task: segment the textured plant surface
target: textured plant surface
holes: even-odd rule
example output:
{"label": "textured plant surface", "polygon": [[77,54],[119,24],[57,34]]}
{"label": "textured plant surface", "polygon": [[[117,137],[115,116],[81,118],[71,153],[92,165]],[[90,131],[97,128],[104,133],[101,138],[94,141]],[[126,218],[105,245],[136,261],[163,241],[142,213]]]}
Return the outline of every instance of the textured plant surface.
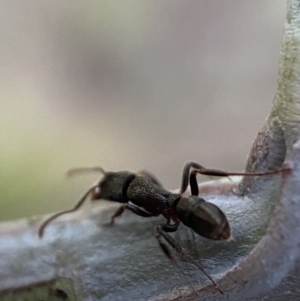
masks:
{"label": "textured plant surface", "polygon": [[92,204],[70,216],[65,216],[54,222],[46,230],[44,238],[40,240],[37,235],[37,227],[45,217],[0,224],[0,300],[50,300],[238,300],[291,300],[299,296],[299,268],[300,248],[299,244],[300,192],[300,144],[299,140],[300,92],[300,0],[289,0],[282,50],[280,54],[278,87],[270,115],[254,142],[246,167],[246,171],[263,171],[276,169],[282,165],[290,166],[291,170],[278,175],[261,177],[246,177],[238,181],[224,180],[200,184],[200,192],[203,198],[216,204],[225,211],[231,226],[234,240],[227,242],[215,242],[193,236],[191,232],[183,226],[174,234],[175,238],[195,259],[199,259],[208,272],[216,279],[226,294],[220,295],[201,273],[192,264],[180,261],[181,266],[199,293],[198,297],[193,293],[189,284],[164,255],[159,248],[154,235],[154,228],[161,220],[157,218],[140,218],[127,212],[118,220],[115,227],[109,228],[103,226],[115,209],[114,205],[103,202]]}

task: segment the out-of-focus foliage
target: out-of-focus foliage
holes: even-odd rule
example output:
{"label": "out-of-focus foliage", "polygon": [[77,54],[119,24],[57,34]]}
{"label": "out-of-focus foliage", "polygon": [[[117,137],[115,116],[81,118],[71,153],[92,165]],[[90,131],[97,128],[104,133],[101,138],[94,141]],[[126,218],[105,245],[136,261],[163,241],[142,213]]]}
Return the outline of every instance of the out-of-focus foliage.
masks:
{"label": "out-of-focus foliage", "polygon": [[218,2],[166,0],[160,1],[75,1],[71,3],[63,1],[41,1],[35,0],[25,3],[8,0],[1,2],[0,51],[1,74],[0,79],[0,144],[0,220],[32,215],[60,209],[70,206],[87,186],[94,181],[94,176],[71,181],[64,181],[63,174],[70,167],[88,165],[100,165],[109,170],[129,169],[133,171],[146,168],[154,172],[168,188],[178,187],[184,161],[194,159],[207,166],[232,169],[242,169],[252,140],[268,114],[276,84],[278,54],[280,47],[285,10],[285,2],[267,0]]}

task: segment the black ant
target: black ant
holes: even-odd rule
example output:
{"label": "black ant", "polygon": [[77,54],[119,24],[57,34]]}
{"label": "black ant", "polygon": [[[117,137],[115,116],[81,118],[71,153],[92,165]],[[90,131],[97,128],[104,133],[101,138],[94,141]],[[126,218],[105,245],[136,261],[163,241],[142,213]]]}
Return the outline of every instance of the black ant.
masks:
{"label": "black ant", "polygon": [[[145,171],[135,174],[127,171],[115,172],[105,172],[101,167],[83,168],[76,168],[68,171],[68,175],[91,171],[99,172],[103,174],[103,178],[98,182],[89,188],[76,205],[72,209],[60,212],[50,217],[40,226],[38,231],[39,237],[43,236],[45,228],[49,223],[61,215],[75,211],[81,206],[90,194],[92,200],[98,200],[103,199],[117,202],[122,204],[112,216],[109,224],[113,225],[117,217],[121,216],[125,209],[127,209],[140,216],[145,217],[150,217],[162,215],[166,218],[166,223],[156,226],[156,237],[161,248],[165,255],[176,264],[175,260],[168,246],[170,246],[187,260],[196,265],[211,281],[221,294],[224,292],[219,288],[215,282],[199,263],[186,254],[184,250],[167,232],[174,232],[178,229],[180,222],[190,228],[195,232],[203,237],[215,240],[227,240],[231,237],[230,228],[226,216],[220,208],[213,204],[204,200],[198,196],[199,191],[196,177],[198,173],[203,175],[218,176],[242,175],[255,176],[269,175],[279,173],[282,169],[265,172],[227,172],[211,169],[207,169],[195,162],[187,162],[184,167],[181,187],[179,193],[173,193],[164,189],[156,178],[152,175]],[[191,195],[186,197],[182,195],[186,190],[190,183]]]}

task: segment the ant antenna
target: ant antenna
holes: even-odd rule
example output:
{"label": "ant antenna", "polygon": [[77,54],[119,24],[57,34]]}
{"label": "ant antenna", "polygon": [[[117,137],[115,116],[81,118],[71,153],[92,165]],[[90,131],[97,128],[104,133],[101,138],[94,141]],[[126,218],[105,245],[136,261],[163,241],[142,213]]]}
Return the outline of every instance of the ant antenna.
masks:
{"label": "ant antenna", "polygon": [[84,173],[93,172],[99,172],[103,174],[104,176],[105,172],[104,169],[100,167],[81,167],[77,168],[73,168],[67,171],[66,175],[68,176],[66,177],[71,177],[75,175]]}
{"label": "ant antenna", "polygon": [[41,239],[42,238],[44,233],[45,227],[51,222],[58,217],[64,214],[73,212],[80,208],[89,195],[94,189],[98,187],[98,183],[90,187],[86,193],[82,196],[78,202],[74,207],[74,208],[60,212],[57,213],[52,216],[42,223],[43,224],[39,227],[38,234]]}

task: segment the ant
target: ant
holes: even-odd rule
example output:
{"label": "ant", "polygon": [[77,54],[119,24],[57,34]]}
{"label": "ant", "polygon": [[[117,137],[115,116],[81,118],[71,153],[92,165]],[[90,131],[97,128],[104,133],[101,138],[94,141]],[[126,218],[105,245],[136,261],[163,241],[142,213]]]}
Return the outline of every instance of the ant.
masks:
{"label": "ant", "polygon": [[[276,174],[282,171],[282,169],[264,172],[228,172],[212,169],[207,169],[201,165],[195,162],[187,162],[184,167],[181,186],[179,193],[173,193],[164,189],[158,180],[151,173],[144,171],[136,174],[127,171],[113,172],[106,172],[101,167],[75,168],[68,171],[67,175],[71,176],[75,174],[92,171],[102,173],[103,177],[100,181],[91,186],[72,209],[60,212],[52,216],[42,223],[38,231],[39,238],[43,236],[45,228],[48,224],[58,217],[64,214],[73,212],[82,206],[89,195],[93,201],[103,199],[123,204],[112,215],[109,225],[114,225],[115,219],[123,214],[125,208],[138,215],[144,217],[150,217],[162,215],[166,218],[166,223],[156,226],[156,238],[164,254],[177,265],[174,257],[169,248],[171,247],[188,261],[192,262],[196,266],[206,275],[222,295],[223,292],[212,278],[197,261],[193,260],[184,250],[167,232],[175,232],[178,228],[181,222],[199,235],[209,239],[218,240],[229,240],[231,235],[229,223],[223,211],[217,206],[209,202],[198,196],[199,192],[196,174],[225,177],[233,175],[260,176]],[[190,184],[191,195],[186,197],[182,195]]]}

